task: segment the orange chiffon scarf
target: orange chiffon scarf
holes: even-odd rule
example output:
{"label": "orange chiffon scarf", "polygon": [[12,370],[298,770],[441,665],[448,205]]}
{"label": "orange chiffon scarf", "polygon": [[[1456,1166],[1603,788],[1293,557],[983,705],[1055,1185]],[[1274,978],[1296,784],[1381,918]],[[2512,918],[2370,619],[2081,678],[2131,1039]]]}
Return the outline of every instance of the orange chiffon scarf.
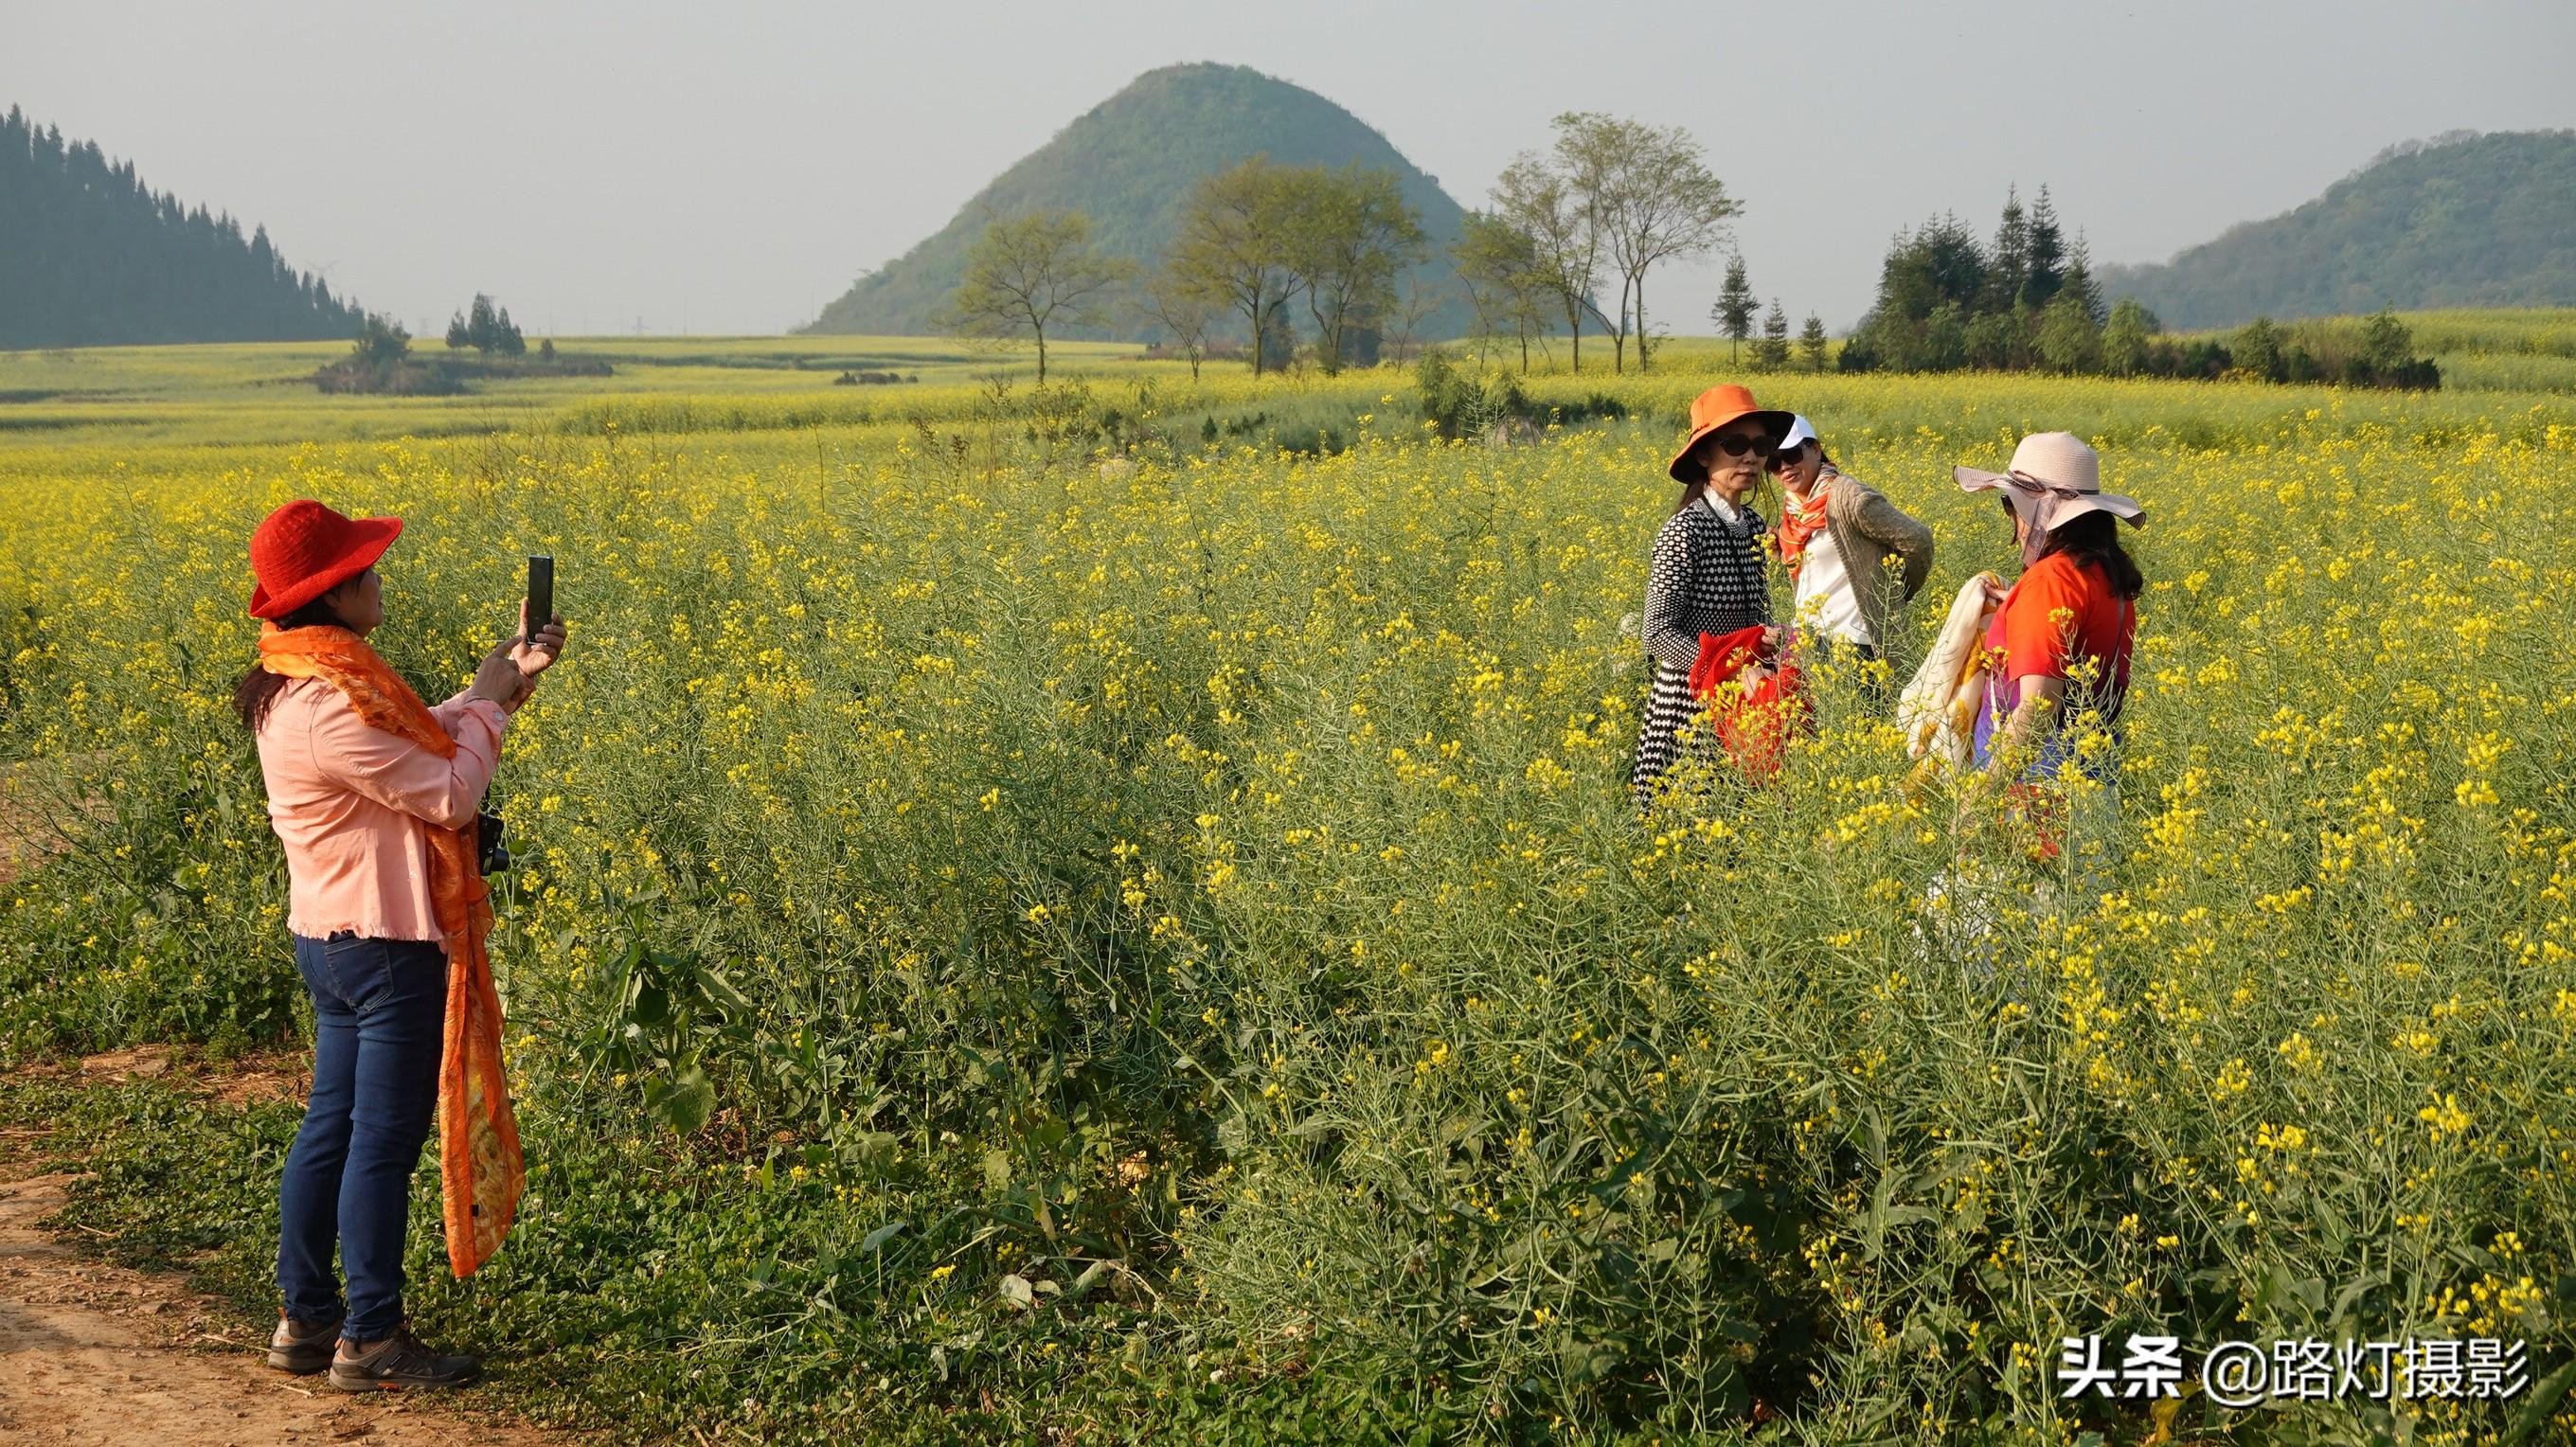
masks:
{"label": "orange chiffon scarf", "polygon": [[[501,1248],[524,1186],[524,1166],[503,1067],[501,1009],[485,945],[493,919],[478,862],[476,825],[445,829],[421,820],[430,845],[431,889],[449,968],[438,1108],[445,1233],[451,1268],[457,1279],[469,1276]],[[450,759],[458,747],[419,697],[365,642],[348,630],[328,626],[281,630],[267,623],[260,638],[260,664],[266,671],[290,678],[320,678],[340,691],[367,724]]]}

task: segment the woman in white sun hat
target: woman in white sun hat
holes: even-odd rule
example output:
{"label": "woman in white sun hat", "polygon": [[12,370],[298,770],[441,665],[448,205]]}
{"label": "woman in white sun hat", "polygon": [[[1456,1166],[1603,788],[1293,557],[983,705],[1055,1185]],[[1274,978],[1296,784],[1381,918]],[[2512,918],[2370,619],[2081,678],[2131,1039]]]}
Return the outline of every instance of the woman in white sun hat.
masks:
{"label": "woman in white sun hat", "polygon": [[2101,491],[2097,452],[2071,433],[2053,432],[2023,437],[2003,474],[1958,466],[1954,478],[1965,491],[1996,491],[2012,523],[2023,566],[2009,589],[1987,584],[1997,606],[1983,636],[1984,686],[1972,734],[1974,761],[2003,791],[2006,805],[2033,826],[2032,857],[2053,861],[2069,850],[2079,897],[2091,894],[2110,861],[2108,843],[2116,825],[2119,744],[2143,575],[2121,543],[2120,525],[2143,526],[2145,510],[2136,499]]}
{"label": "woman in white sun hat", "polygon": [[1769,461],[1783,489],[1781,520],[1776,530],[1780,556],[1795,585],[1795,616],[1816,635],[1854,648],[1864,660],[1882,657],[1894,645],[1899,612],[1920,591],[1932,567],[1934,544],[1930,529],[1869,486],[1839,472],[1807,417],[1798,415]]}
{"label": "woman in white sun hat", "polygon": [[[2003,859],[1967,850],[1927,888],[1916,933],[1928,960],[1956,959],[1981,981],[2006,975],[2025,1004],[2044,995],[2045,982],[2011,960],[2016,951],[1998,928],[2018,908],[2043,917],[2087,910],[2110,883],[2116,860],[2118,743],[2143,576],[2120,542],[2120,523],[2143,527],[2144,507],[2134,499],[2101,491],[2098,454],[2071,433],[2024,436],[2004,473],[1957,466],[1953,476],[1964,491],[1995,491],[2010,520],[2021,566],[2010,588],[1981,573],[1963,589],[1924,673],[1908,691],[1908,703],[1931,712],[1920,720],[1927,738],[1948,734],[1952,697],[1973,697],[1972,757],[1976,768],[1963,777],[1961,825],[1973,834],[1998,825],[2040,871],[2036,880]],[[1967,627],[1977,630],[1966,673],[1954,682],[1949,660]]]}

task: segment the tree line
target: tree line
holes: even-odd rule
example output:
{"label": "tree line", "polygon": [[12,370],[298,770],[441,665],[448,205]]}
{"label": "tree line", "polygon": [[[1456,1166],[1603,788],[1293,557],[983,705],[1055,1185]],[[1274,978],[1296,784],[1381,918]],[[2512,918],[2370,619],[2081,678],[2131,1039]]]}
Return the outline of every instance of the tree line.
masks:
{"label": "tree line", "polygon": [[96,143],[67,141],[56,126],[39,126],[14,106],[0,120],[0,348],[204,341],[319,339],[351,336],[360,328],[360,309],[333,294],[319,277],[290,267],[261,227],[245,237],[239,222],[144,185],[131,162],[111,162]]}
{"label": "tree line", "polygon": [[2192,344],[2221,364],[2221,374],[2279,383],[2328,383],[2410,390],[2437,390],[2441,382],[2440,369],[2431,359],[2415,356],[2412,332],[2387,306],[2357,324],[2320,321],[2283,328],[2263,315],[2221,340],[2204,338]]}
{"label": "tree line", "polygon": [[[1089,219],[1079,211],[1037,210],[990,218],[941,317],[948,331],[1033,342],[1043,381],[1048,337],[1070,326],[1100,325],[1121,314],[1153,327],[1198,371],[1221,327],[1244,338],[1255,375],[1306,354],[1327,373],[1410,349],[1422,321],[1448,298],[1423,272],[1430,242],[1396,175],[1382,168],[1279,165],[1257,156],[1194,183],[1173,241],[1150,270],[1096,249]],[[1611,340],[1615,370],[1649,367],[1655,333],[1647,306],[1647,282],[1657,265],[1706,253],[1723,242],[1740,207],[1708,167],[1701,146],[1687,133],[1590,112],[1557,116],[1551,148],[1518,155],[1498,180],[1486,209],[1471,212],[1448,251],[1481,343],[1516,342],[1526,371],[1529,347],[1563,327],[1578,372],[1586,327]]]}
{"label": "tree line", "polygon": [[[1760,305],[1750,286],[1745,264],[1740,253],[1731,256],[1718,300],[1712,305],[1710,316],[1719,333],[1731,339],[1730,360],[1740,360],[1743,344],[1753,336],[1754,317]],[[1776,296],[1761,321],[1761,336],[1753,342],[1753,359],[1756,366],[1777,371],[1792,364],[1787,315]],[[1830,346],[1825,324],[1812,312],[1806,318],[1795,346],[1804,366],[1813,371],[1823,371]]]}
{"label": "tree line", "polygon": [[324,392],[390,395],[452,395],[465,390],[465,381],[471,377],[612,376],[612,365],[599,358],[558,354],[553,338],[542,338],[537,356],[529,359],[524,336],[507,311],[488,294],[476,293],[469,307],[455,312],[443,338],[450,353],[471,349],[480,353],[480,360],[426,359],[413,355],[408,331],[387,314],[363,315],[350,354],[318,369],[311,379]]}
{"label": "tree line", "polygon": [[[1421,271],[1429,247],[1418,215],[1386,169],[1278,165],[1258,156],[1194,183],[1176,236],[1152,269],[1098,251],[1083,213],[1044,209],[990,219],[945,310],[946,326],[967,335],[1034,341],[1043,382],[1050,334],[1127,318],[1157,331],[1197,374],[1221,329],[1244,338],[1255,375],[1306,356],[1327,373],[1410,350],[1420,322],[1445,299]],[[2426,388],[2439,385],[2434,364],[2411,356],[2411,339],[2392,315],[2371,319],[2358,344],[2292,341],[2263,319],[2231,339],[2169,337],[2137,300],[2107,305],[2081,232],[2068,230],[2044,184],[2028,205],[2010,188],[1990,242],[1946,213],[1892,239],[1871,310],[1838,352],[1812,312],[1792,339],[1788,313],[1776,296],[1765,310],[1734,253],[1710,320],[1755,367],[1911,371],[1981,370],[2258,379]],[[1657,335],[1646,287],[1657,265],[1715,251],[1741,211],[1687,132],[1586,112],[1557,116],[1551,148],[1517,155],[1448,248],[1480,358],[1515,350],[1526,373],[1532,348],[1566,336],[1577,373],[1586,329],[1610,341],[1614,370],[1650,367]]]}
{"label": "tree line", "polygon": [[1956,369],[2094,371],[2103,368],[2104,328],[2110,320],[2080,234],[2069,239],[2044,185],[2028,209],[2009,191],[1991,245],[1984,244],[1953,214],[1897,234],[1883,264],[1876,301],[1840,355],[1846,370],[1944,371]]}
{"label": "tree line", "polygon": [[2412,357],[2412,338],[2403,324],[2385,310],[2365,324],[2355,347],[2319,335],[2313,346],[2289,339],[2262,317],[2232,337],[2166,337],[2156,316],[2133,297],[2106,306],[2080,230],[2070,240],[2044,184],[2029,208],[2009,189],[1992,241],[1983,242],[1952,214],[1896,235],[1886,256],[1874,305],[1837,357],[1842,370],[1943,371],[1969,369],[2212,379],[2221,377],[2427,389],[2439,386],[2439,371],[2430,360]]}
{"label": "tree line", "polygon": [[[471,348],[485,355],[520,356],[526,353],[523,331],[511,320],[507,307],[498,305],[488,294],[477,293],[468,308],[453,314],[444,336],[445,345],[452,350]],[[546,356],[552,356],[552,341],[546,339]]]}

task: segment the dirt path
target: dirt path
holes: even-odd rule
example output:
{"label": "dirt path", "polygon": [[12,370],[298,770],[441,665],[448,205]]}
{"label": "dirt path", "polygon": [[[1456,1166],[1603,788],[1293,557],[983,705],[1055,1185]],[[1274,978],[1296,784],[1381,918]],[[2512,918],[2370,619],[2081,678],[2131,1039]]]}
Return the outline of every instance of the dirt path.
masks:
{"label": "dirt path", "polygon": [[[195,1295],[171,1278],[116,1267],[84,1256],[38,1224],[64,1206],[75,1175],[47,1174],[0,1179],[0,1442],[208,1447],[271,1443],[470,1444],[492,1447],[565,1447],[580,1438],[509,1425],[426,1398],[395,1394],[360,1397],[332,1391],[323,1376],[295,1377],[265,1367],[266,1330],[230,1307]],[[104,1075],[120,1069],[155,1074],[150,1057],[122,1051]]]}

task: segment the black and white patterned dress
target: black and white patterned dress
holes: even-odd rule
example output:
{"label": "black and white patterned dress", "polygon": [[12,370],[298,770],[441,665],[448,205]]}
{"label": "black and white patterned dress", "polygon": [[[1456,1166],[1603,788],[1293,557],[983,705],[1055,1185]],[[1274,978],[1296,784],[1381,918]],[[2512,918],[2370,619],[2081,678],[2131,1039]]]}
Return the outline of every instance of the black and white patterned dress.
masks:
{"label": "black and white patterned dress", "polygon": [[1762,518],[1748,507],[1736,507],[1733,522],[1723,515],[1713,497],[1707,494],[1670,517],[1656,536],[1640,635],[1657,668],[1642,722],[1632,776],[1632,792],[1641,809],[1651,801],[1659,780],[1681,754],[1683,729],[1699,708],[1689,693],[1688,676],[1697,657],[1701,633],[1720,634],[1772,622]]}

